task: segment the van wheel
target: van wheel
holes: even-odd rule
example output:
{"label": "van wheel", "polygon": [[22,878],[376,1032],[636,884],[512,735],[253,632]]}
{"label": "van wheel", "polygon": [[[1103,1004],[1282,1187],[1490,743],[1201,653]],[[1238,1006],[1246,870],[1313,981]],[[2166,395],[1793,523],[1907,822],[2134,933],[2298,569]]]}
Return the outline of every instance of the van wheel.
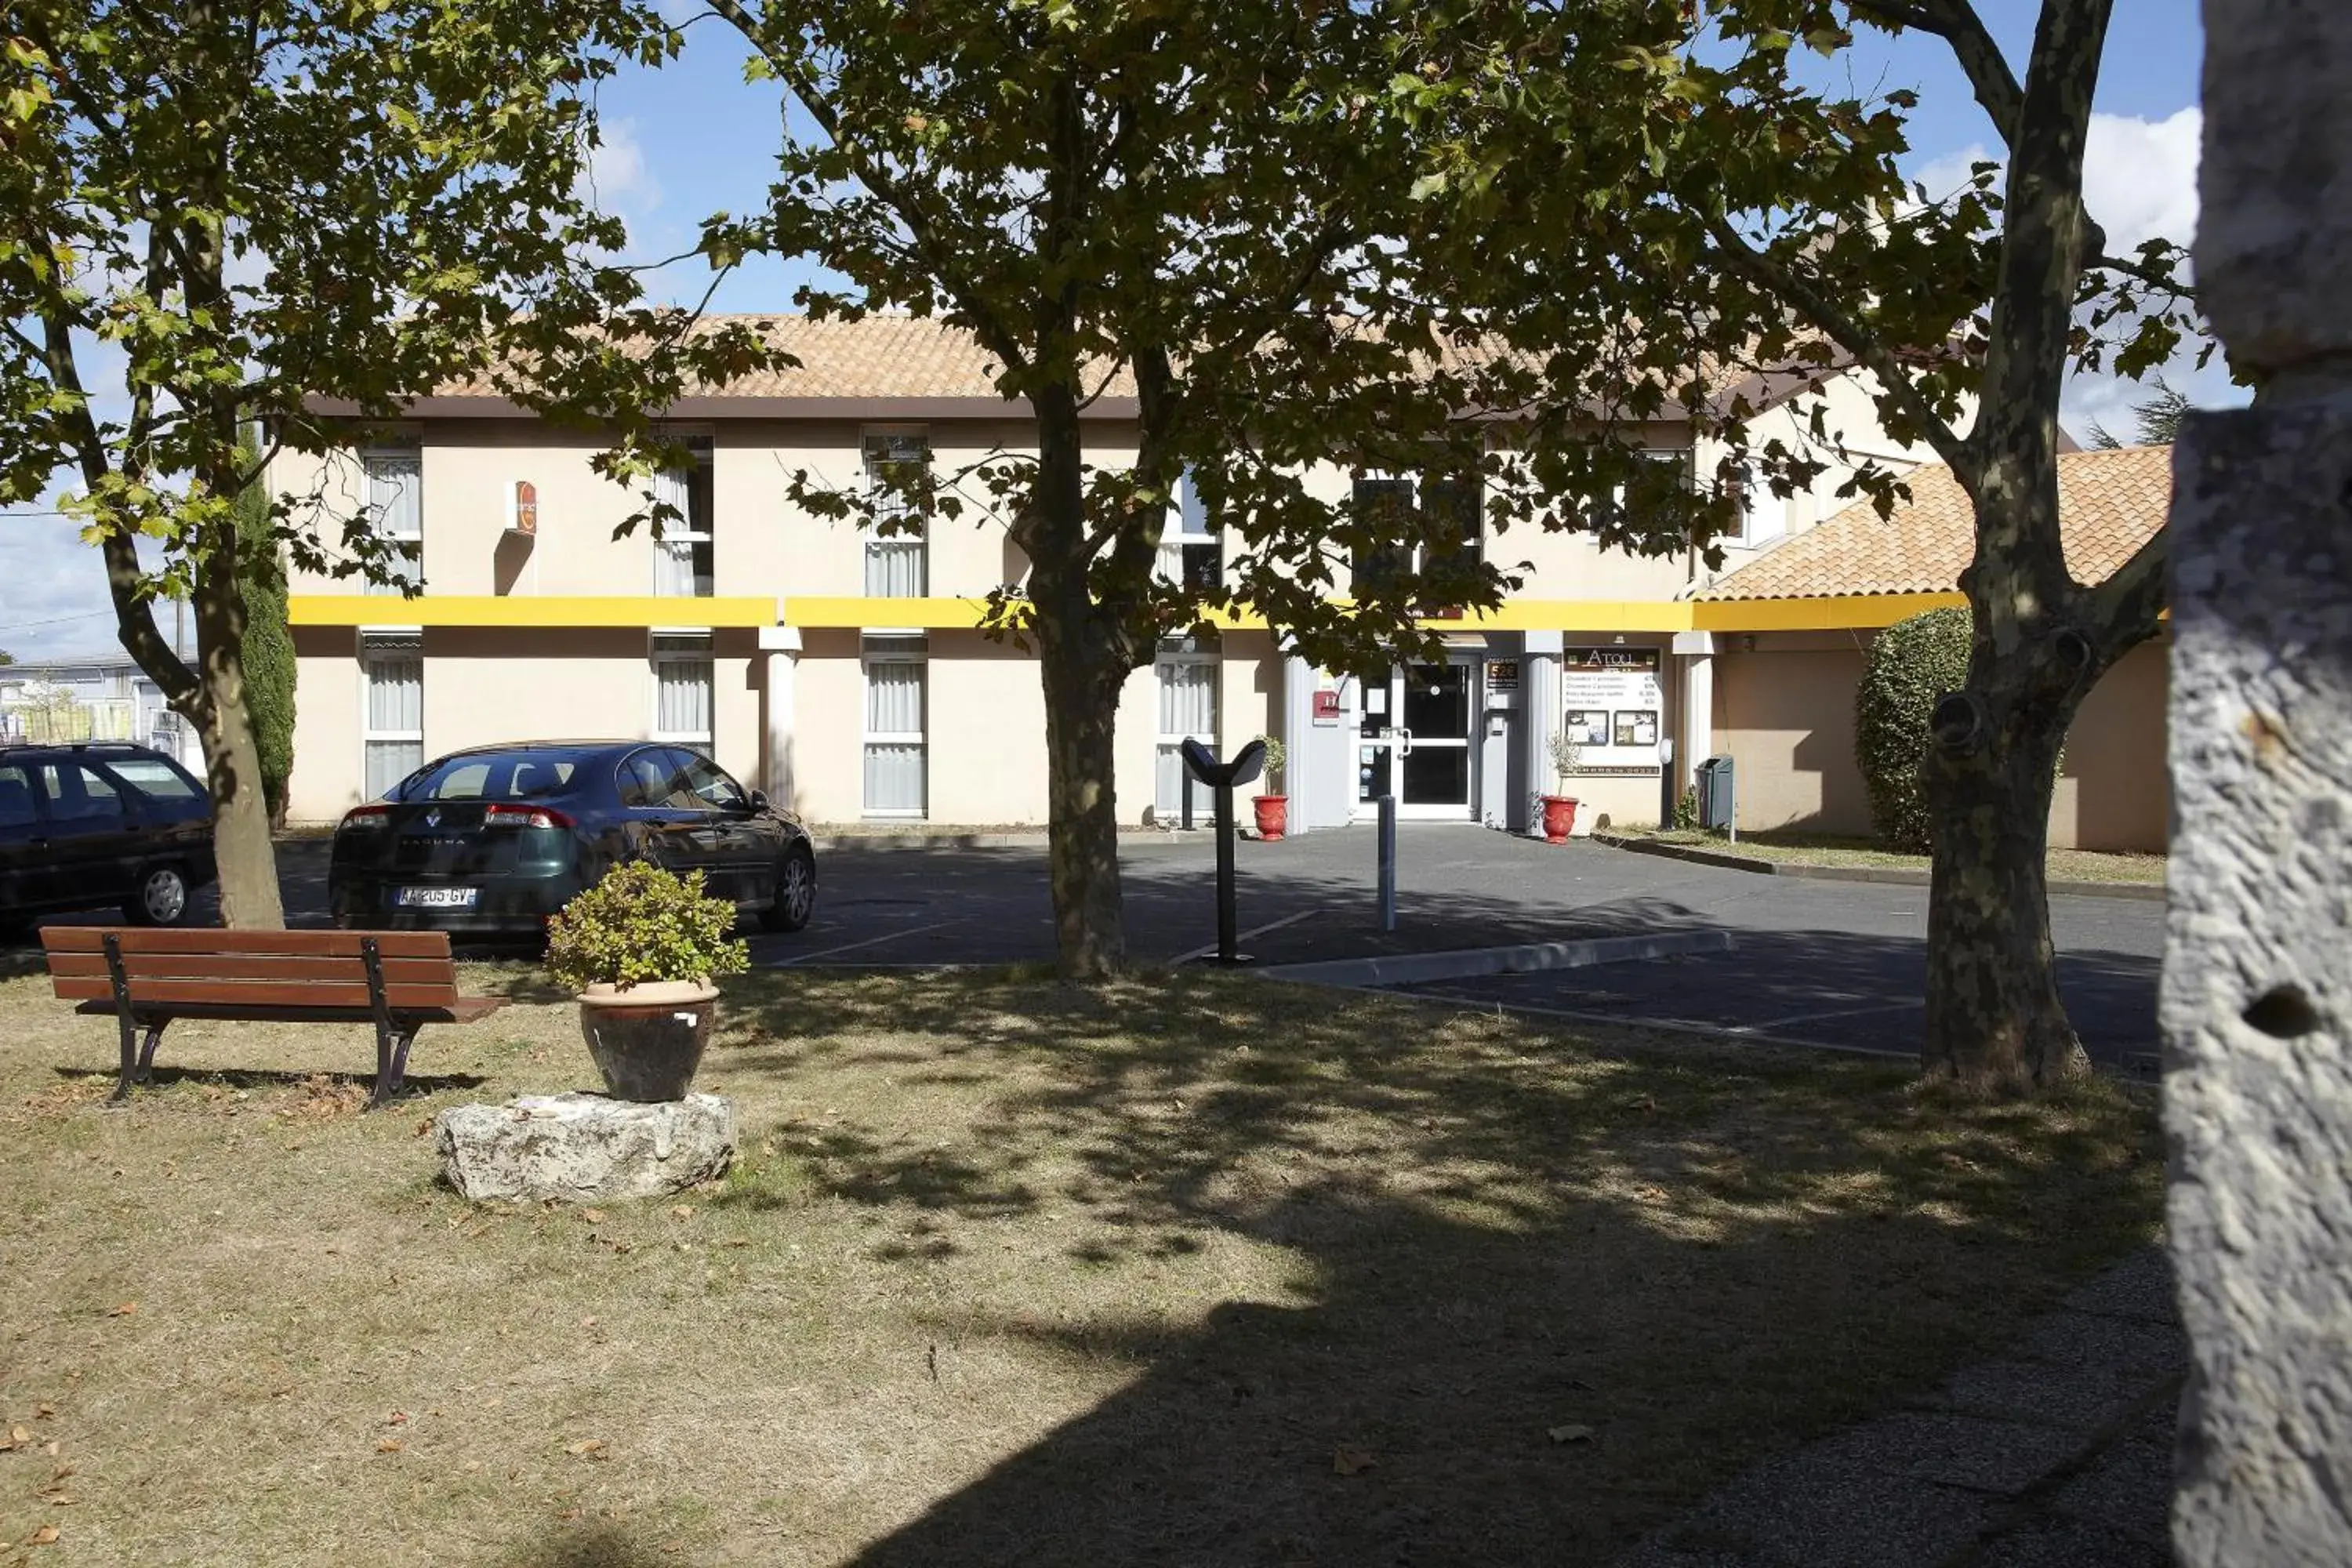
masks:
{"label": "van wheel", "polygon": [[173,926],[184,919],[189,904],[189,889],[184,872],[176,866],[165,864],[148,868],[142,875],[137,894],[123,904],[124,916],[131,923],[146,926]]}
{"label": "van wheel", "polygon": [[797,845],[788,851],[779,870],[775,900],[761,913],[761,924],[768,930],[777,931],[797,931],[806,925],[813,912],[816,881],[814,856],[806,845]]}

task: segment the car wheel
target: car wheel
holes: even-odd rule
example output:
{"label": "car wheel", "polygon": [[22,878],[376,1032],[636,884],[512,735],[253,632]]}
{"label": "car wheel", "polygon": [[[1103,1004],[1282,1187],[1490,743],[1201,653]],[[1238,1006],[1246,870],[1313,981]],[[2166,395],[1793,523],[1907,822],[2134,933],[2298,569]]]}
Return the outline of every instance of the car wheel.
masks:
{"label": "car wheel", "polygon": [[123,905],[123,914],[131,923],[148,926],[173,926],[184,920],[189,905],[189,888],[184,872],[177,866],[163,865],[148,868],[142,875],[137,894]]}
{"label": "car wheel", "polygon": [[804,845],[797,845],[788,851],[780,869],[775,900],[761,914],[761,923],[768,931],[796,931],[805,927],[814,910],[816,878],[813,852]]}

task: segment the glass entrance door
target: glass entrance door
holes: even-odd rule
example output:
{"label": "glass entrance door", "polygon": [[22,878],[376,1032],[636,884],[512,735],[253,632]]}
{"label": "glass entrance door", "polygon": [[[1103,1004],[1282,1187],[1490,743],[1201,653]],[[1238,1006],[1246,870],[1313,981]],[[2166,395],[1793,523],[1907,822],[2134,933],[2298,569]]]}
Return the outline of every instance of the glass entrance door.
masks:
{"label": "glass entrance door", "polygon": [[1467,662],[1405,666],[1362,681],[1358,744],[1359,816],[1370,816],[1380,795],[1395,793],[1400,816],[1458,820],[1469,816],[1472,795],[1472,666]]}

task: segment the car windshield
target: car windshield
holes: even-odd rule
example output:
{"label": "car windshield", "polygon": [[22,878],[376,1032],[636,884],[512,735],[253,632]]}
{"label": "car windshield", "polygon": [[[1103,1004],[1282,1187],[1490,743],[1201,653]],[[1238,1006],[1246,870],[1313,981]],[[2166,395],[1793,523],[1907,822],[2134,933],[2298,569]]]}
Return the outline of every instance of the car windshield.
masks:
{"label": "car windshield", "polygon": [[575,755],[533,752],[508,753],[473,753],[446,758],[409,779],[399,793],[403,801],[486,801],[553,798],[572,793],[579,773]]}

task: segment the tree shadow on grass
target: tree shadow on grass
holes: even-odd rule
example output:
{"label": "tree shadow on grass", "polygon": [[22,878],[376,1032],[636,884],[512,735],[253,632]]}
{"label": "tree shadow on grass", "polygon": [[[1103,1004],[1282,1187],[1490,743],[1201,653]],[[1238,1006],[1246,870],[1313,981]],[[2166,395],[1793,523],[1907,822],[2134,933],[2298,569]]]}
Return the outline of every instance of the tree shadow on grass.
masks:
{"label": "tree shadow on grass", "polygon": [[[1046,1245],[1017,1304],[910,1308],[915,1328],[943,1346],[950,1396],[957,1345],[1004,1342],[1125,1377],[1116,1393],[855,1558],[861,1564],[1598,1563],[1747,1463],[1875,1410],[1989,1347],[2066,1284],[2148,1235],[2160,1194],[2160,1152],[2144,1103],[2104,1084],[2061,1106],[1972,1106],[1914,1088],[1910,1070],[1745,1047],[1598,1055],[1568,1036],[1370,997],[1295,992],[1197,975],[1085,992],[961,974],[889,979],[803,975],[736,1002],[713,1070],[826,1085],[884,1084],[957,1116],[929,1122],[853,1098],[754,1133],[778,1152],[719,1205],[840,1201],[878,1216],[874,1258],[917,1272],[999,1247]],[[1236,1247],[1287,1262],[1202,1313],[1166,1294],[1161,1270]],[[1123,1282],[1118,1309],[1101,1308],[1103,1279]]]}

